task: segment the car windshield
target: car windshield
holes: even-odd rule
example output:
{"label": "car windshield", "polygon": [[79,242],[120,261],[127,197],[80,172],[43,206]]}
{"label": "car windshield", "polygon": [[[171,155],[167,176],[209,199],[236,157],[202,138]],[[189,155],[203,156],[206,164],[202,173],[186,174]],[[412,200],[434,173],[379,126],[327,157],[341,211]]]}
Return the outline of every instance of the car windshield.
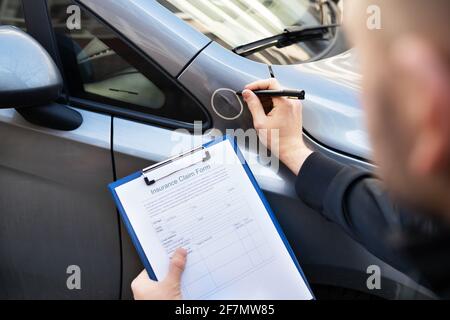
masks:
{"label": "car windshield", "polygon": [[[316,26],[324,24],[331,24],[337,22],[337,13],[332,8],[337,7],[325,1],[304,0],[173,0],[157,0],[163,5],[192,26],[223,46],[230,49],[261,39],[282,33],[287,27],[298,26]],[[330,40],[321,40],[295,44],[285,48],[269,48],[247,57],[253,60],[270,64],[292,64],[306,61],[318,55],[330,45]]]}

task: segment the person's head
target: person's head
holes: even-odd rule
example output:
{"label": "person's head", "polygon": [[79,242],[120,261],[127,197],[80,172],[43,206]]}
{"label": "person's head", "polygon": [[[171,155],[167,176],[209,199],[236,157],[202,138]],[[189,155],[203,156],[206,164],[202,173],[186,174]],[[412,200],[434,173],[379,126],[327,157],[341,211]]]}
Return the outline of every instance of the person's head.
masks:
{"label": "person's head", "polygon": [[369,131],[374,149],[374,159],[387,186],[397,197],[425,210],[450,217],[450,49],[449,24],[450,0],[345,0],[344,15],[345,26],[351,42],[356,46],[359,52],[363,76],[363,102],[367,115]]}

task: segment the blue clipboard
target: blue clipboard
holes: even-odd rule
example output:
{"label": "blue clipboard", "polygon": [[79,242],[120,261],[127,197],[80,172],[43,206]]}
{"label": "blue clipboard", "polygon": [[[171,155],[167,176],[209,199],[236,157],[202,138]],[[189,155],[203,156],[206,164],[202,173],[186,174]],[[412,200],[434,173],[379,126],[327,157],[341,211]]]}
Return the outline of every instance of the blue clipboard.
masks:
{"label": "blue clipboard", "polygon": [[[236,139],[228,136],[223,137],[212,141],[202,146],[206,149],[214,145],[228,140],[231,144],[253,185],[266,209],[288,252],[314,299],[314,295],[301,267],[296,256],[283,231],[265,196],[264,195],[239,148],[237,144]],[[153,280],[158,281],[158,280],[148,259],[126,213],[115,189],[136,179],[142,179],[142,172],[138,172],[111,184],[108,187],[113,196],[115,202],[124,223],[141,260],[149,276]]]}

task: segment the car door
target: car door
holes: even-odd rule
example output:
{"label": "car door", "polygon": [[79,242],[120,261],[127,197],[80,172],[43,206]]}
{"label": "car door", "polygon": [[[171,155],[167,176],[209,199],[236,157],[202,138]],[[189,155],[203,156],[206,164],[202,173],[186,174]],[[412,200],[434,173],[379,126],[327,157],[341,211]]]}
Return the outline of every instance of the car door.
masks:
{"label": "car door", "polygon": [[[111,159],[111,116],[85,110],[78,110],[83,118],[82,126],[72,131],[54,130],[29,123],[13,109],[0,111],[0,287],[0,299],[116,299],[120,297],[121,276],[120,241],[117,213],[105,186],[113,179],[113,167]],[[23,1],[23,8],[20,0],[1,0],[0,23],[25,27],[55,57],[51,47],[51,28],[45,1]],[[59,103],[61,108],[67,103],[63,98]]]}

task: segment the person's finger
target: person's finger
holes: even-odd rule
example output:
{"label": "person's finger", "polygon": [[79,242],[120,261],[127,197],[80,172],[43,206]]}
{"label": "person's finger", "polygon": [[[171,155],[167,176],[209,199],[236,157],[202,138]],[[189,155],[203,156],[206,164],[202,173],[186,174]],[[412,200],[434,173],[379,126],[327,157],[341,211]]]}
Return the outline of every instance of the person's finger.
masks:
{"label": "person's finger", "polygon": [[135,280],[139,282],[142,281],[152,281],[149,276],[146,270],[144,269],[136,278]]}
{"label": "person's finger", "polygon": [[166,279],[168,281],[176,283],[180,283],[182,274],[184,271],[186,265],[187,257],[187,251],[184,249],[177,249],[173,256],[172,257],[169,268],[169,272]]}
{"label": "person's finger", "polygon": [[284,107],[285,108],[292,107],[293,105],[292,100],[290,100],[284,97],[273,97],[272,100],[274,108],[280,106]]}
{"label": "person's finger", "polygon": [[266,120],[267,117],[262,104],[259,98],[250,90],[244,90],[243,93],[243,97],[248,106],[251,113],[253,117],[253,120],[255,128],[257,129],[262,126],[262,125]]}
{"label": "person's finger", "polygon": [[274,78],[269,78],[271,79],[260,80],[247,85],[245,89],[253,91],[258,90],[281,90],[281,87],[278,81]]}
{"label": "person's finger", "polygon": [[146,270],[145,269],[132,281],[131,285],[132,291],[135,293],[139,292],[140,288],[144,287],[149,284],[155,283],[155,281],[151,280]]}

